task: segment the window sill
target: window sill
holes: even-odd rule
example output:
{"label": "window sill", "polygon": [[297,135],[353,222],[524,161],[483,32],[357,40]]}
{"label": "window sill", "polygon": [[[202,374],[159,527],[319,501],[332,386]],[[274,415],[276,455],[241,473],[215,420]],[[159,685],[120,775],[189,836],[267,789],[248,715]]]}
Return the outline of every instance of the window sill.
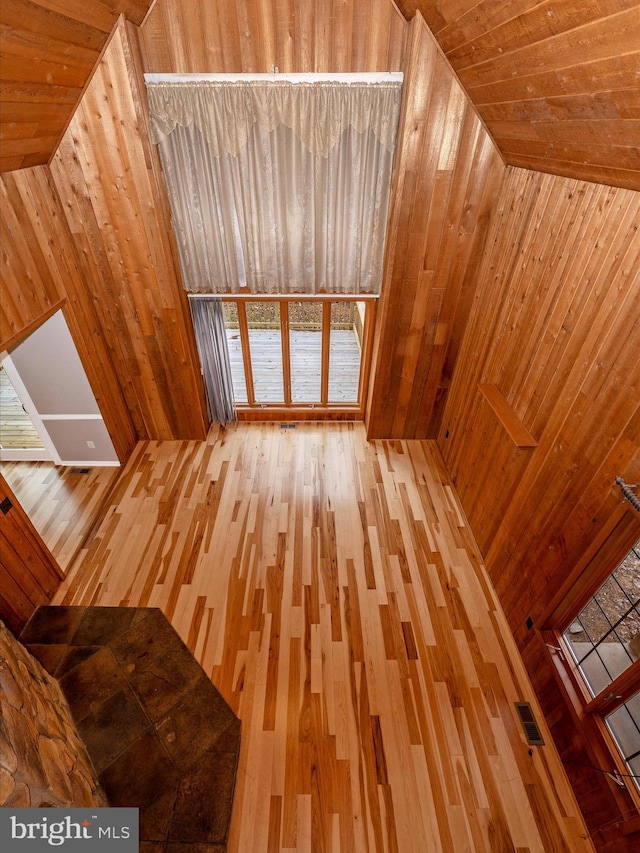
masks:
{"label": "window sill", "polygon": [[624,821],[622,825],[622,833],[625,837],[633,834],[640,833],[640,814],[636,816],[631,818]]}

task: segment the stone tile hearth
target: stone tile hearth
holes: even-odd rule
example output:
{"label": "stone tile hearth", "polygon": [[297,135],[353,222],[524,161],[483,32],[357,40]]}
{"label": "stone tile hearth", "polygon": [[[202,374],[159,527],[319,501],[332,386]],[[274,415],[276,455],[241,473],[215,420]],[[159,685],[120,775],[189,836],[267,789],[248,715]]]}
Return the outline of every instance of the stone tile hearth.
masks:
{"label": "stone tile hearth", "polygon": [[49,673],[58,680],[111,806],[137,806],[140,810],[140,853],[224,853],[228,834],[240,745],[240,723],[160,610],[145,608],[73,607],[39,607],[19,638]]}

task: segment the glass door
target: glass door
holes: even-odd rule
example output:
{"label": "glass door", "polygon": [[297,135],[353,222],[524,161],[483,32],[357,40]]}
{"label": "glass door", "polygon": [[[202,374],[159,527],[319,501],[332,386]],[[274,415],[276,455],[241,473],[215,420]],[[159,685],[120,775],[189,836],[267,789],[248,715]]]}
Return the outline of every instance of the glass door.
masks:
{"label": "glass door", "polygon": [[281,298],[251,298],[223,297],[223,307],[232,372],[235,400],[239,415],[260,409],[287,410],[289,418],[312,408],[320,418],[339,411],[345,416],[361,417],[369,366],[375,300],[295,297]]}

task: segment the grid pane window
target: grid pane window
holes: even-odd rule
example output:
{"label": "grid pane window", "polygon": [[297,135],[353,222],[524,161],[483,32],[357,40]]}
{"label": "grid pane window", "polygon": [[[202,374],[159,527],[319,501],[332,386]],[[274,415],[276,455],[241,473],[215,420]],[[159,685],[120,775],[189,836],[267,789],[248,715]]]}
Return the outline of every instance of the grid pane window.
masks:
{"label": "grid pane window", "polygon": [[370,355],[371,327],[374,314],[374,300],[285,298],[269,299],[235,299],[223,297],[223,308],[235,403],[248,408],[312,408],[329,409],[343,408],[355,411],[365,391],[361,374],[368,375],[364,366],[368,355],[363,356],[363,346]]}
{"label": "grid pane window", "polygon": [[241,337],[237,306],[236,302],[223,302],[222,305],[232,377],[234,396],[236,403],[247,403],[248,399],[243,361]]}
{"label": "grid pane window", "polygon": [[637,778],[640,774],[640,693],[636,693],[631,699],[608,716],[605,720],[632,774],[636,775],[636,784],[640,784]]}
{"label": "grid pane window", "polygon": [[284,402],[283,361],[280,316],[280,306],[278,302],[247,302],[246,311],[253,378],[255,399],[257,403],[280,403]]}
{"label": "grid pane window", "polygon": [[621,674],[640,656],[640,541],[629,553],[567,629],[564,636],[592,693],[596,695]]}
{"label": "grid pane window", "polygon": [[[603,718],[628,767],[628,774],[639,785],[640,765],[640,693],[627,697],[636,688],[637,669],[616,682],[640,657],[640,541],[629,552],[564,632],[564,637],[594,698],[595,707],[604,707]],[[607,714],[610,706],[616,709]]]}

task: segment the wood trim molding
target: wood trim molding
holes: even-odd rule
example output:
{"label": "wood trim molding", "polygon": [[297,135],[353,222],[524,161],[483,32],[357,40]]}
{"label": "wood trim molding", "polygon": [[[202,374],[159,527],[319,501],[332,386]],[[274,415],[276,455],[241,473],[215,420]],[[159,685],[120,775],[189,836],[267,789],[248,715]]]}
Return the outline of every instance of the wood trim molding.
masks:
{"label": "wood trim molding", "polygon": [[603,691],[585,705],[584,709],[586,713],[595,713],[607,716],[615,711],[621,705],[627,702],[637,692],[640,681],[640,660],[636,660],[625,670]]}
{"label": "wood trim molding", "polygon": [[324,302],[322,306],[322,330],[321,353],[321,399],[322,405],[327,405],[329,396],[329,369],[331,321],[331,302]]}
{"label": "wood trim molding", "polygon": [[25,326],[5,340],[0,342],[0,352],[3,352],[23,341],[30,334],[38,328],[58,311],[62,309],[67,301],[66,295],[58,301],[40,315],[34,318]]}
{"label": "wood trim molding", "polygon": [[363,419],[363,412],[360,406],[335,408],[318,405],[284,407],[280,404],[264,404],[264,407],[248,406],[240,404],[236,406],[236,413],[238,421],[264,421],[286,422],[307,421],[359,421]]}
{"label": "wood trim molding", "polygon": [[65,576],[56,560],[32,523],[3,476],[0,473],[0,498],[3,504],[0,534],[0,617],[12,632],[18,635],[37,606],[48,604]]}
{"label": "wood trim molding", "polygon": [[537,447],[537,442],[524,425],[509,403],[494,383],[479,383],[478,388],[494,412],[499,421],[517,447]]}

